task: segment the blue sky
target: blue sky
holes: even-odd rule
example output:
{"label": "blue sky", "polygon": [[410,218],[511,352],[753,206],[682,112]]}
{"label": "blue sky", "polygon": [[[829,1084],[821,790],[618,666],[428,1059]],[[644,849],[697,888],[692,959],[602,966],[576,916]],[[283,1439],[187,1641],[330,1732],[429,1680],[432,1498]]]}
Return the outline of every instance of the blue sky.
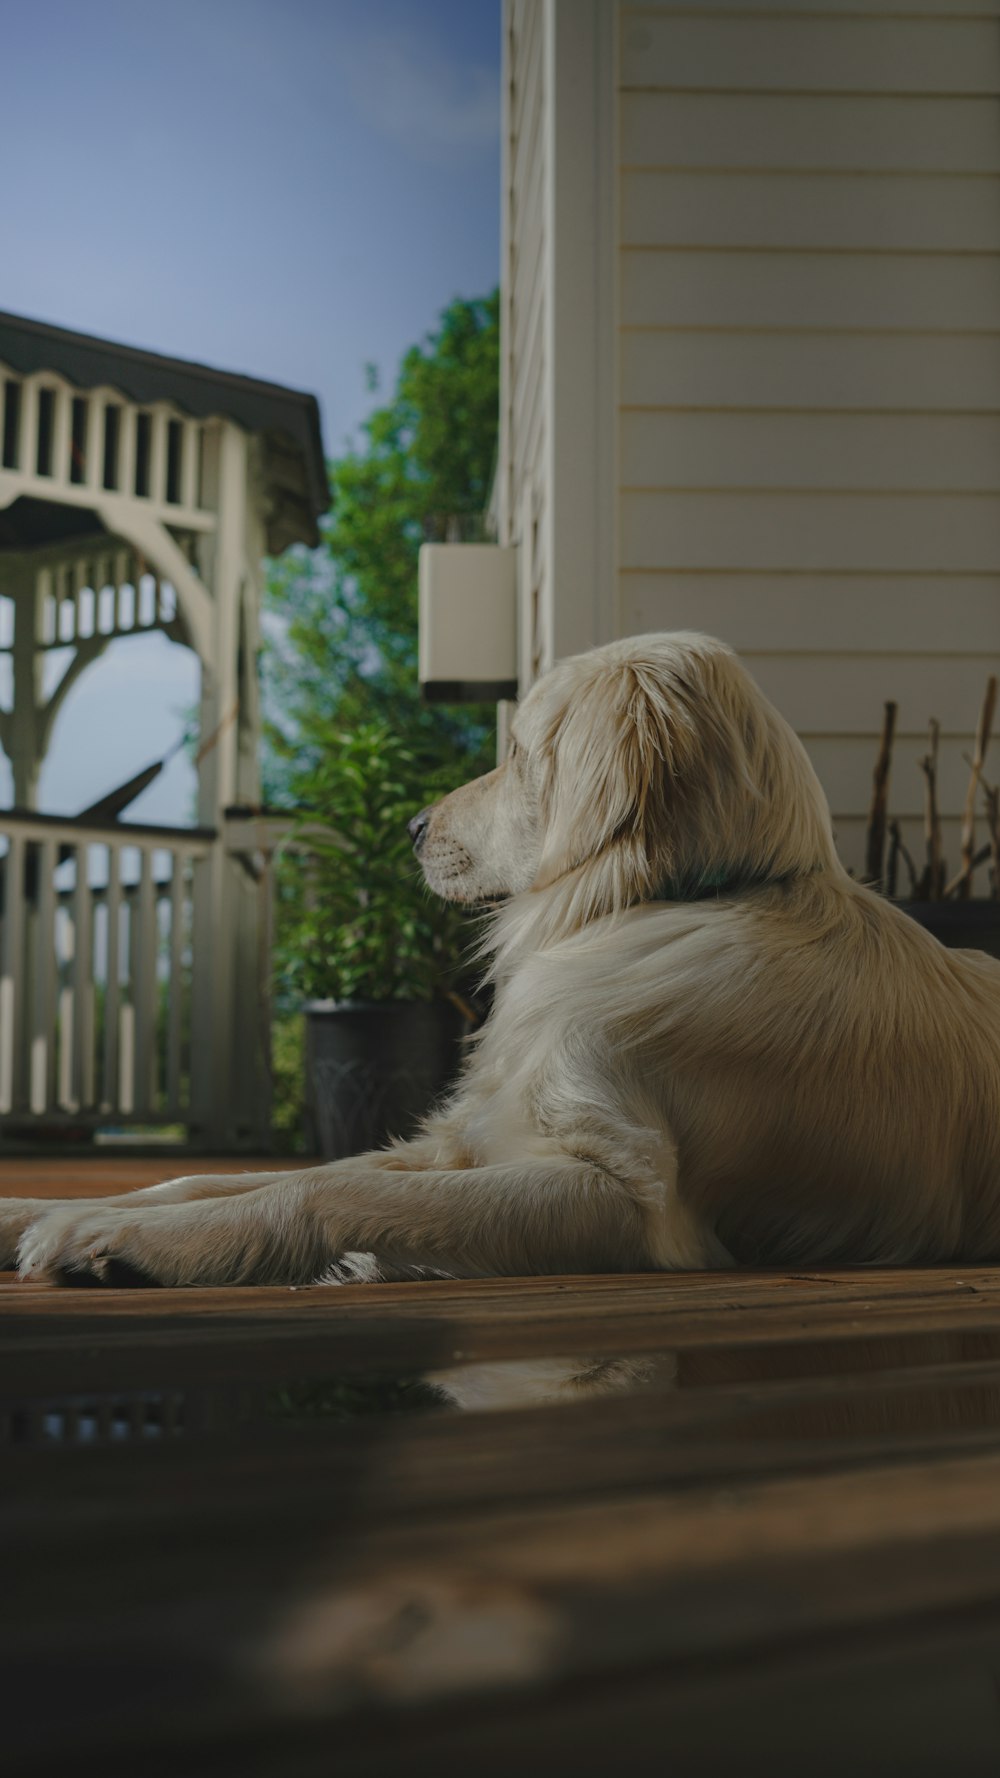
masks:
{"label": "blue sky", "polygon": [[[372,404],[364,366],[374,364],[387,391],[400,356],[454,295],[478,296],[497,282],[499,259],[499,0],[170,0],[37,0],[29,7],[9,8],[5,22],[0,164],[18,171],[5,185],[0,261],[0,308],[311,390],[320,398],[327,452],[335,455]],[[193,656],[160,639],[134,640],[111,648],[67,700],[42,777],[42,808],[72,813],[165,750],[180,729],[179,710],[193,701],[197,681]],[[136,819],[184,820],[190,799],[189,767],[180,759],[131,811]],[[0,756],[0,801],[10,801],[10,776]]]}

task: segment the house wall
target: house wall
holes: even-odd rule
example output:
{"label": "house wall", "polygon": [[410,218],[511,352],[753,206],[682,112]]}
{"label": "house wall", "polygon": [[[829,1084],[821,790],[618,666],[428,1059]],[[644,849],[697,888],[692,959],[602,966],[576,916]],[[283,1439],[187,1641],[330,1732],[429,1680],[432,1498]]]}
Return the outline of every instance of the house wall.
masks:
{"label": "house wall", "polygon": [[556,659],[614,635],[616,486],[614,357],[616,240],[614,232],[616,10],[609,0],[507,0],[504,13],[503,232],[502,275],[504,348],[502,362],[500,473],[497,499],[500,541],[520,544],[519,600],[520,684],[523,690]]}
{"label": "house wall", "polygon": [[620,309],[618,376],[620,632],[693,626],[726,637],[807,743],[831,801],[842,856],[859,868],[883,701],[900,704],[891,801],[913,850],[919,852],[927,718],[941,720],[946,855],[954,868],[968,750],[986,677],[1000,662],[1000,7],[927,0],[714,6],[620,6],[617,86]]}
{"label": "house wall", "polygon": [[521,543],[521,687],[560,654],[615,634],[693,626],[727,638],[804,738],[830,797],[844,860],[859,868],[883,701],[896,698],[900,713],[891,800],[912,850],[919,853],[927,719],[940,719],[946,854],[954,862],[968,750],[987,673],[1000,665],[1000,0],[872,0],[781,0],[642,6],[619,0],[506,0],[505,350],[501,464],[501,539]]}
{"label": "house wall", "polygon": [[537,0],[509,0],[504,12],[502,177],[503,183],[501,427],[498,502],[500,541],[520,544],[518,588],[519,681],[526,688],[548,663],[544,660],[545,524],[545,481],[548,415],[545,359],[547,309],[545,215],[546,135],[545,118],[547,86],[544,5]]}

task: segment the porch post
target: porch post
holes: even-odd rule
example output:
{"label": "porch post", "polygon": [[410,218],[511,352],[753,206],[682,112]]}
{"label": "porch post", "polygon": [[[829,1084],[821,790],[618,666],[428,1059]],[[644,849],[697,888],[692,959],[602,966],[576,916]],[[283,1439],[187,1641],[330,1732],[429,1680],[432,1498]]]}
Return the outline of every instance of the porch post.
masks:
{"label": "porch post", "polygon": [[14,611],[13,660],[13,704],[5,730],[13,775],[13,801],[16,808],[32,810],[37,806],[38,784],[44,749],[42,694],[42,656],[38,646],[38,606],[36,577],[30,566],[22,562],[14,566],[9,590],[12,594]]}

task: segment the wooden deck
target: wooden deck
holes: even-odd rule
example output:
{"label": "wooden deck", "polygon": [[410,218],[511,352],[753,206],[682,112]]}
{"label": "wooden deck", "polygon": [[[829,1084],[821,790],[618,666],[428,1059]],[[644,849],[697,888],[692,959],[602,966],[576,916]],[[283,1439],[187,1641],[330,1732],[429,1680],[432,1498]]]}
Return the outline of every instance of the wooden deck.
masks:
{"label": "wooden deck", "polygon": [[[3,1739],[12,1771],[44,1774],[135,1758],[152,1774],[387,1775],[400,1767],[451,1774],[709,1774],[733,1768],[817,1774],[996,1772],[1000,1738],[1000,1267],[507,1280],[328,1289],[69,1291],[0,1283],[5,1580],[0,1656],[10,1698]],[[662,1361],[656,1385],[548,1409],[399,1413],[372,1385],[447,1365],[565,1355],[654,1355]],[[34,1162],[0,1174],[0,1190],[66,1196],[65,1163]],[[103,1188],[148,1182],[178,1168],[116,1159]],[[314,1412],[321,1386],[327,1404],[369,1409],[348,1420]]]}

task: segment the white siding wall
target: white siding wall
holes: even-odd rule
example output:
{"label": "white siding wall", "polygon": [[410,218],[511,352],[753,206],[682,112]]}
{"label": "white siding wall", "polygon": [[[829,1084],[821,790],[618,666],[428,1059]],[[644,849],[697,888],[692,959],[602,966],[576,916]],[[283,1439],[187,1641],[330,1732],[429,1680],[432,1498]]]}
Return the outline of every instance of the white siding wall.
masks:
{"label": "white siding wall", "polygon": [[506,0],[504,15],[503,368],[498,512],[501,541],[520,544],[519,680],[523,690],[557,658],[614,635],[616,490],[615,285],[617,238],[613,222],[616,175],[615,88],[617,0]]}
{"label": "white siding wall", "polygon": [[[901,706],[891,802],[919,849],[922,779],[916,768],[930,715],[942,722],[945,807],[956,816],[967,776],[962,764],[987,673],[1000,667],[1000,5],[980,0],[887,0],[760,5],[707,1],[698,7],[620,5],[618,66],[620,331],[618,368],[619,630],[692,627],[720,634],[740,650],[763,687],[804,736],[828,792],[845,861],[859,867],[877,735],[885,698]],[[957,854],[954,819],[945,831],[950,864]]]}
{"label": "white siding wall", "polygon": [[546,132],[546,49],[542,0],[507,0],[504,17],[504,228],[502,294],[503,357],[501,403],[499,514],[501,541],[519,543],[519,675],[522,686],[530,684],[544,665],[545,611],[545,478],[548,422],[545,354],[548,301],[545,226]]}

